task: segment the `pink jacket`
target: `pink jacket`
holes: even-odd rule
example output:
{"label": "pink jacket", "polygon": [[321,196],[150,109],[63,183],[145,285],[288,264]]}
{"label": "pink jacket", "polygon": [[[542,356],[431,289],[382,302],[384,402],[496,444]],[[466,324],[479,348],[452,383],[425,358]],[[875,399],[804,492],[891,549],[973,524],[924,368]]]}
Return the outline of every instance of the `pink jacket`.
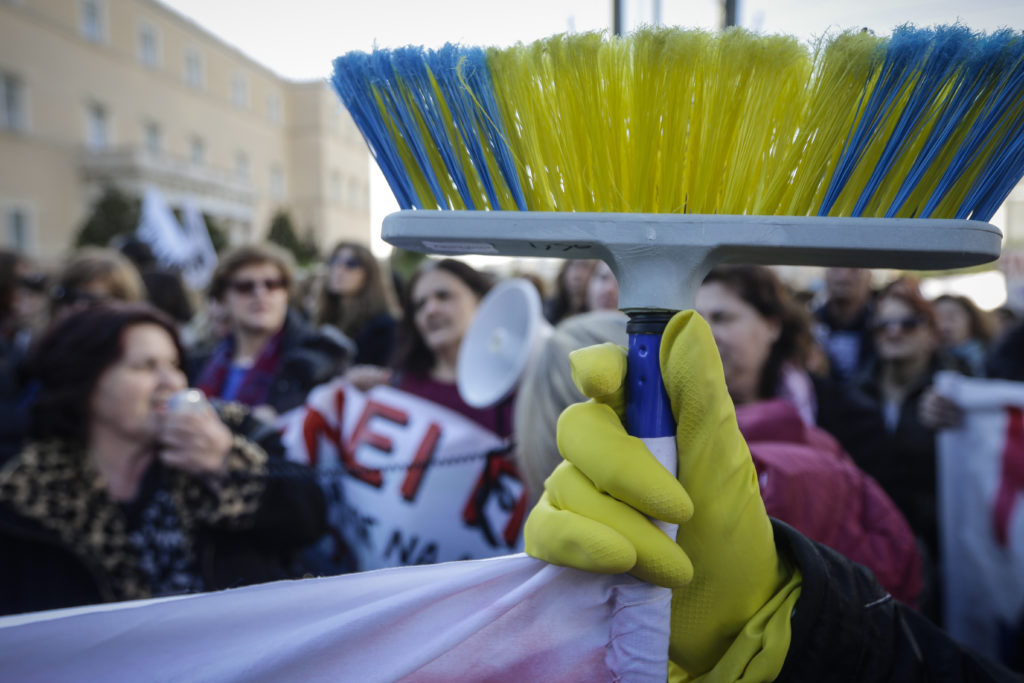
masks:
{"label": "pink jacket", "polygon": [[747,441],[758,474],[761,491],[768,514],[792,526],[808,537],[826,545],[871,570],[877,579],[896,599],[914,607],[921,589],[921,561],[911,529],[902,514],[876,481],[858,468],[833,437],[823,430],[804,423],[792,403],[782,398],[738,406],[736,411],[740,429]]}

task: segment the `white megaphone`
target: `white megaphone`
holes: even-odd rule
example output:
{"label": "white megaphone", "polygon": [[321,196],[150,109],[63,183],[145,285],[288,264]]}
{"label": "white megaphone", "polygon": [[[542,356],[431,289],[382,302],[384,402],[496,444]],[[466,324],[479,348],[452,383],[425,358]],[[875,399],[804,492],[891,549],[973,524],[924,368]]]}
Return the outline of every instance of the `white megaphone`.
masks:
{"label": "white megaphone", "polygon": [[518,383],[530,360],[544,339],[551,335],[553,328],[543,316],[540,296],[535,286],[525,279],[515,278],[501,282],[491,289],[480,302],[474,319],[461,344],[457,361],[457,389],[462,399],[475,409],[494,406],[509,396]]}

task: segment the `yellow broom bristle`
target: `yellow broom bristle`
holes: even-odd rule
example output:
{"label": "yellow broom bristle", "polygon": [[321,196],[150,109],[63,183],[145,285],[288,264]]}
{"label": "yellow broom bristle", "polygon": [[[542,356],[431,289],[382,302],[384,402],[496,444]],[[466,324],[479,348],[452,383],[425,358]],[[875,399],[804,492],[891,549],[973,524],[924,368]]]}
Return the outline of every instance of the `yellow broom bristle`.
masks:
{"label": "yellow broom bristle", "polygon": [[[787,173],[773,172],[781,163],[794,170],[801,164],[802,147],[813,150],[814,132],[801,129],[813,61],[807,49],[790,36],[760,36],[738,28],[720,34],[680,29],[646,29],[626,39],[605,40],[598,34],[554,37],[525,46],[489,51],[488,59],[508,133],[508,145],[525,170],[524,189],[530,210],[552,210],[569,205],[581,210],[687,212],[722,213],[772,212],[785,202],[798,205],[816,192],[822,179],[796,186]],[[849,101],[834,104],[837,112],[850,112]],[[875,44],[860,39],[861,51],[873,49]],[[821,112],[822,122],[833,122],[828,112]],[[710,78],[712,73],[729,74],[729,78]],[[847,86],[851,97],[860,89]],[[832,126],[844,132],[849,124]]]}
{"label": "yellow broom bristle", "polygon": [[856,120],[864,87],[872,77],[872,55],[876,53],[880,39],[865,33],[843,33],[823,46],[819,41],[814,58],[815,68],[810,75],[809,85],[800,96],[802,110],[794,114],[800,123],[795,140],[788,153],[782,157],[765,193],[763,213],[790,214],[800,212],[801,207],[819,206],[826,189],[823,179],[831,176],[849,131]]}
{"label": "yellow broom bristle", "polygon": [[[423,208],[468,208],[566,211],[676,212],[737,214],[950,216],[993,211],[992,177],[1024,174],[1024,154],[1006,150],[1007,142],[1023,135],[1024,48],[1019,37],[1005,32],[986,38],[958,26],[923,30],[901,26],[890,39],[853,31],[822,39],[812,49],[789,36],[766,36],[735,28],[720,32],[649,27],[623,39],[594,34],[562,35],[510,48],[468,49],[454,67],[449,46],[435,54],[396,52],[392,77],[381,78],[383,54],[336,60],[335,86],[360,123],[401,202]],[[998,68],[985,68],[995,56],[1002,60]],[[459,87],[451,89],[453,71]]]}

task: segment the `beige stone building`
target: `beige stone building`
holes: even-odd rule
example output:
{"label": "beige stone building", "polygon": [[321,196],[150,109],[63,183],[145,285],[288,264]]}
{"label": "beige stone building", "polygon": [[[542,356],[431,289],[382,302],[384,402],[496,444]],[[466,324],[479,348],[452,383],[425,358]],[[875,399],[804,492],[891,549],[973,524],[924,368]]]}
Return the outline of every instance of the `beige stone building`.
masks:
{"label": "beige stone building", "polygon": [[370,242],[368,153],[353,123],[328,85],[321,82],[296,83],[283,79],[183,16],[154,0],[0,0],[0,244],[20,248],[47,261],[64,255],[94,201],[108,183],[138,198],[146,187],[157,187],[173,208],[189,197],[226,229],[233,244],[263,238],[276,210],[287,210],[300,237],[310,230],[323,249],[342,237]]}

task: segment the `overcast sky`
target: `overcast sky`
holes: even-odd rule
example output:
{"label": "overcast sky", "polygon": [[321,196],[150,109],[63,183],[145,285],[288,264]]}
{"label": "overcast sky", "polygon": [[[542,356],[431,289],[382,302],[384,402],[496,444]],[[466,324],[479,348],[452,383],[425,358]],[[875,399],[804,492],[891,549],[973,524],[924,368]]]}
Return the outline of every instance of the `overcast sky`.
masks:
{"label": "overcast sky", "polygon": [[[326,78],[332,58],[347,51],[412,44],[436,47],[448,42],[485,46],[526,42],[568,30],[583,31],[609,28],[612,0],[346,0],[160,0],[280,74],[293,79]],[[1024,30],[1024,0],[738,0],[739,24],[760,31],[791,34],[807,39],[835,29],[867,27],[880,34],[888,34],[894,26],[907,22],[928,25],[960,21],[977,30],[991,30],[1003,26]],[[628,27],[655,20],[655,7],[660,5],[660,17],[663,24],[718,28],[720,0],[624,0]]]}

